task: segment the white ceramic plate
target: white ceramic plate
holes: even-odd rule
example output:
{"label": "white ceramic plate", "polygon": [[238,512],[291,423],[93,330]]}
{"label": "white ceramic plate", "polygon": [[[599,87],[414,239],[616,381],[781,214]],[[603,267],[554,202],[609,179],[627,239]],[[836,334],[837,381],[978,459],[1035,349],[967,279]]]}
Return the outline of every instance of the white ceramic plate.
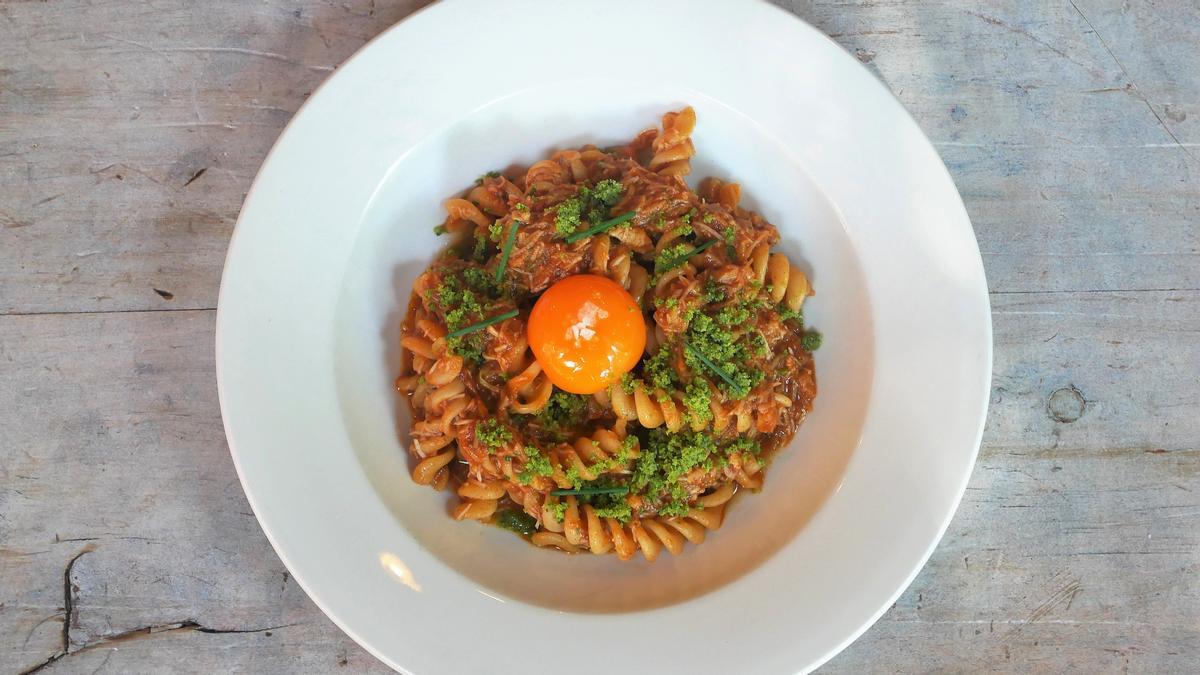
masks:
{"label": "white ceramic plate", "polygon": [[[614,667],[661,672],[786,672],[810,669],[831,657],[867,628],[911,581],[944,532],[965,487],[980,439],[990,377],[991,339],[987,289],[972,229],[955,188],[934,150],[888,91],[836,44],[782,11],[759,3],[495,2],[442,2],[386,32],[339,69],[293,120],[266,161],[243,208],[225,267],[217,329],[218,380],[227,436],[248,498],[279,556],[322,609],[358,642],[392,667],[417,673],[548,671],[611,673]],[[554,148],[623,140],[687,103],[698,111],[693,178],[712,174],[741,182],[745,202],[780,227],[784,250],[807,269],[819,294],[806,304],[807,320],[827,337],[816,359],[820,394],[809,420],[772,466],[763,493],[740,501],[706,544],[654,563],[537,550],[501,529],[451,521],[445,496],[410,483],[405,449],[408,420],[390,386],[398,368],[397,332],[411,280],[435,256],[442,201],[487,170],[532,162]]]}

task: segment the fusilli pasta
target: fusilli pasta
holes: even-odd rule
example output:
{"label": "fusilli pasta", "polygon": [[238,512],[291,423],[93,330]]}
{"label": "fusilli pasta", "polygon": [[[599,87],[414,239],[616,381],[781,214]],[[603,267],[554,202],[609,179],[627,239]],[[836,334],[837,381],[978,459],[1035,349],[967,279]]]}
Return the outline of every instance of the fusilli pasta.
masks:
{"label": "fusilli pasta", "polygon": [[[455,492],[452,518],[499,524],[519,532],[539,547],[631,558],[638,552],[651,562],[664,550],[676,556],[721,526],[730,501],[740,491],[761,489],[768,457],[801,425],[817,394],[812,354],[821,337],[805,328],[801,311],[812,289],[805,271],[772,248],[780,239],[775,227],[741,205],[741,185],[706,177],[693,192],[684,181],[694,154],[695,111],[689,108],[663,115],[661,129],[648,129],[625,145],[603,149],[592,146],[558,151],[519,174],[488,173],[463,195],[445,201],[446,219],[437,229],[456,241],[416,282],[400,340],[404,355],[396,387],[414,412],[409,442],[413,482]],[[611,279],[628,296],[638,332],[645,325],[645,344],[634,347],[642,358],[629,373],[617,372],[584,395],[560,390],[529,327],[531,305],[549,288],[568,277],[585,274]]]}

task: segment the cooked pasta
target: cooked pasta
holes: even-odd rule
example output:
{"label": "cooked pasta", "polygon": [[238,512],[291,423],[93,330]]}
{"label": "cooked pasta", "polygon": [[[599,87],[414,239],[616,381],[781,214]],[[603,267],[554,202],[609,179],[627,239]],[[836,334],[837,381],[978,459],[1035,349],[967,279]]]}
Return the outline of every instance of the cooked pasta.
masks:
{"label": "cooked pasta", "polygon": [[562,150],[520,172],[488,173],[463,195],[445,201],[446,219],[435,230],[454,239],[443,255],[417,278],[402,330],[402,371],[395,384],[413,411],[410,445],[413,482],[455,492],[454,518],[497,524],[522,534],[539,547],[655,560],[664,550],[676,556],[720,527],[731,500],[741,490],[760,490],[770,456],[791,437],[811,409],[817,391],[812,354],[822,339],[803,325],[803,303],[813,292],[805,272],[773,247],[780,239],[775,226],[741,205],[741,185],[706,177],[693,192],[684,181],[694,153],[695,112],[689,108],[663,115],[661,129],[648,129],[624,146]]}

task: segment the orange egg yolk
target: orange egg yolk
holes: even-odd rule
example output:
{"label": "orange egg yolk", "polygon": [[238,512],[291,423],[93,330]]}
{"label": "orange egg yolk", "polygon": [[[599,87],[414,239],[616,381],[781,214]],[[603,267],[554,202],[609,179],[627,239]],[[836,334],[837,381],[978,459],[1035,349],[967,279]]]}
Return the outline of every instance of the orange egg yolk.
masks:
{"label": "orange egg yolk", "polygon": [[535,303],[529,318],[527,330],[528,342],[543,371],[556,387],[575,394],[591,394],[600,391],[619,379],[636,365],[645,347],[646,329],[640,308],[627,291],[611,279],[595,275],[575,275],[551,285]]}

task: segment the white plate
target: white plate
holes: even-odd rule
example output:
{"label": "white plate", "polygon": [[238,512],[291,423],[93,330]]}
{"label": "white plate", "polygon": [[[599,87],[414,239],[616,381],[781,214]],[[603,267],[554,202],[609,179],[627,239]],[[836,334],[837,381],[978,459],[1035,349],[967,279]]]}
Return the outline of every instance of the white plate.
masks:
{"label": "white plate", "polygon": [[[613,667],[662,672],[786,672],[813,668],[867,629],[908,584],[932,551],[954,512],[974,462],[986,409],[991,353],[989,305],[979,253],[961,200],[934,150],[888,91],[831,41],[779,9],[758,3],[492,2],[442,2],[386,32],[339,69],[293,120],[266,161],[245,203],[225,266],[217,329],[218,380],[227,436],[248,498],[279,556],[321,608],[358,642],[394,668],[421,673],[533,671],[612,672]],[[536,550],[503,530],[450,520],[445,496],[411,484],[404,447],[408,421],[390,387],[398,368],[397,331],[412,278],[435,256],[442,201],[488,170],[536,160],[553,148],[623,140],[686,103],[698,110],[693,178],[712,174],[741,182],[745,202],[780,227],[784,250],[808,270],[819,293],[806,304],[807,320],[827,337],[816,361],[820,392],[812,416],[770,469],[763,493],[741,500],[706,544],[654,563]]]}

